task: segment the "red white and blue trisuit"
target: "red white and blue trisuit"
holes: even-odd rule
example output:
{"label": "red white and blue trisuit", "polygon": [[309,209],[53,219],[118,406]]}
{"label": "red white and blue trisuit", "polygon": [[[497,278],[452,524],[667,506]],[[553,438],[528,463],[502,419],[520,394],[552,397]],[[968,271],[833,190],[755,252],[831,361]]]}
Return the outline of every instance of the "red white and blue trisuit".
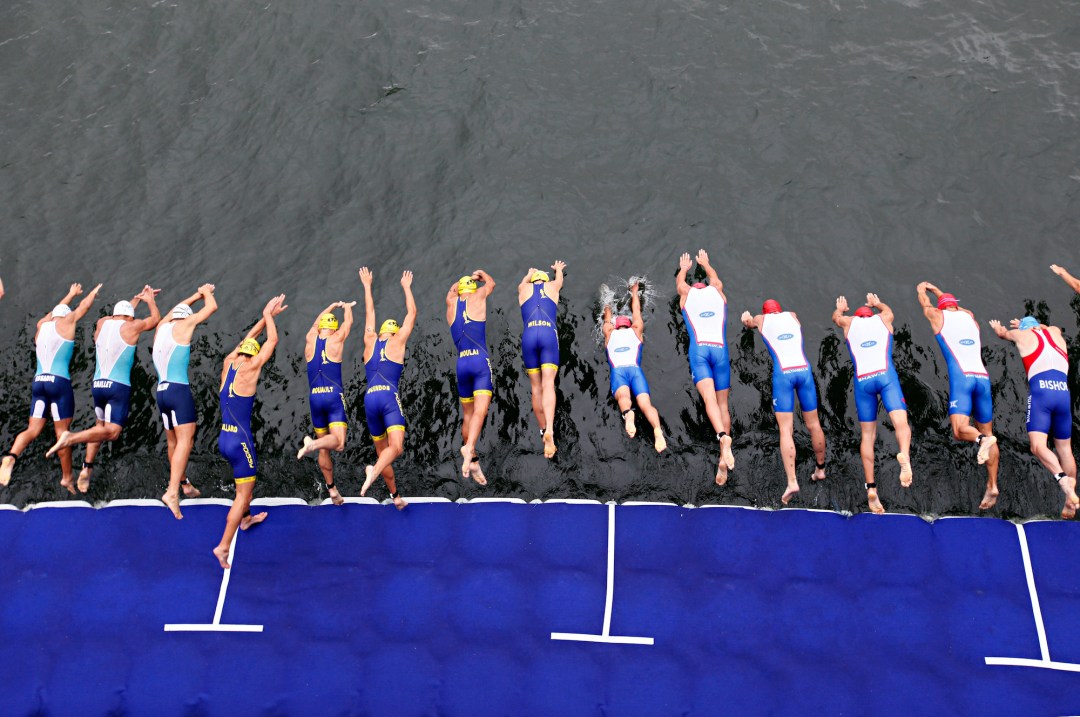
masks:
{"label": "red white and blue trisuit", "polygon": [[651,392],[648,383],[640,366],[643,345],[633,328],[624,328],[611,331],[606,346],[606,350],[610,367],[610,386],[613,396],[621,387],[628,386],[634,397]]}
{"label": "red white and blue trisuit", "polygon": [[855,370],[854,392],[859,422],[873,422],[877,420],[879,396],[886,411],[906,410],[906,404],[892,358],[892,333],[878,314],[870,317],[853,317],[847,333],[847,342]]}
{"label": "red white and blue trisuit", "polygon": [[1067,352],[1057,346],[1049,332],[1041,327],[1031,329],[1039,341],[1036,350],[1023,358],[1029,382],[1029,392],[1027,414],[1027,431],[1044,433],[1058,440],[1068,440],[1071,436],[1071,400],[1067,382],[1068,362]]}
{"label": "red white and blue trisuit", "polygon": [[942,311],[943,325],[935,336],[945,357],[949,375],[949,415],[972,416],[977,423],[988,423],[992,421],[993,411],[990,380],[981,357],[981,339],[978,325],[972,316],[965,311]]}
{"label": "red white and blue trisuit", "polygon": [[792,313],[788,311],[763,315],[760,331],[771,356],[773,365],[772,382],[773,412],[784,413],[793,413],[796,393],[803,411],[817,411],[818,403],[816,385],[804,351],[801,325]]}
{"label": "red white and blue trisuit", "polygon": [[694,384],[706,379],[713,379],[715,391],[730,389],[730,364],[726,341],[726,302],[720,291],[711,285],[700,288],[690,288],[683,305],[682,314],[688,330],[690,342],[688,356]]}

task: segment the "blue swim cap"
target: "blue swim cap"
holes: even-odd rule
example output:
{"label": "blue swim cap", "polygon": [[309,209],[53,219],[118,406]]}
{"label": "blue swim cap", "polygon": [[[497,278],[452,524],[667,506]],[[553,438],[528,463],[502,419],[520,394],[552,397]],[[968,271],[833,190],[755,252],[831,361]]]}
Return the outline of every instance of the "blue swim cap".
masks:
{"label": "blue swim cap", "polygon": [[1019,329],[1023,330],[1035,328],[1040,325],[1040,322],[1035,318],[1031,316],[1025,316],[1019,323]]}

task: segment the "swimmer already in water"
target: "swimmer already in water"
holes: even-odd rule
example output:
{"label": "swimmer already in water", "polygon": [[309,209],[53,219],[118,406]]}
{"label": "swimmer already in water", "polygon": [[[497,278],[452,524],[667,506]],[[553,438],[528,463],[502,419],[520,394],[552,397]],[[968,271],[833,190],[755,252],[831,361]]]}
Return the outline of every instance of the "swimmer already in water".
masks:
{"label": "swimmer already in water", "polygon": [[[345,341],[349,336],[353,322],[352,308],[356,302],[338,301],[325,308],[316,318],[306,336],[305,356],[309,385],[309,403],[316,440],[304,435],[302,446],[297,454],[298,460],[317,452],[319,466],[332,502],[337,506],[345,503],[334,482],[331,451],[341,452],[344,448],[348,427],[342,375],[342,363]],[[332,311],[337,308],[343,308],[343,319],[340,324]]]}
{"label": "swimmer already in water", "polygon": [[784,311],[777,301],[771,299],[764,301],[762,314],[753,317],[748,311],[743,313],[741,319],[745,327],[759,329],[772,359],[772,404],[780,435],[781,452],[788,484],[781,500],[785,506],[799,490],[795,469],[796,449],[793,437],[793,415],[797,395],[805,424],[810,433],[816,460],[816,468],[812,477],[813,481],[825,480],[826,441],[818,416],[818,396],[815,381],[805,354],[801,326],[794,312]]}
{"label": "swimmer already in water", "polygon": [[[979,510],[987,510],[995,505],[999,494],[997,483],[999,456],[996,437],[992,433],[993,406],[990,379],[982,360],[980,330],[972,312],[960,307],[954,295],[943,292],[934,285],[924,281],[916,286],[919,302],[945,357],[949,379],[949,419],[955,439],[975,443],[978,448],[976,455],[977,462],[987,466],[988,482]],[[936,305],[929,296],[928,290],[938,295]],[[973,417],[976,425],[970,425]]]}
{"label": "swimmer already in water", "polygon": [[[267,513],[263,512],[252,516],[249,510],[257,475],[257,456],[251,428],[251,419],[255,395],[262,369],[272,356],[278,342],[278,334],[274,318],[288,308],[283,294],[271,299],[264,308],[262,316],[241,342],[224,360],[219,394],[222,422],[218,445],[220,453],[230,463],[236,488],[236,496],[228,514],[222,540],[212,551],[223,569],[230,569],[228,560],[232,541],[238,528],[245,530],[266,519]],[[261,347],[257,339],[265,329],[267,336]]]}
{"label": "swimmer already in water", "polygon": [[[80,492],[87,492],[96,457],[102,442],[119,440],[129,412],[131,396],[131,370],[135,359],[136,345],[141,334],[154,329],[161,318],[154,299],[159,290],[146,285],[131,301],[120,301],[115,304],[111,316],[98,319],[95,331],[96,367],[92,388],[92,392],[96,421],[94,428],[76,432],[64,431],[53,446],[45,453],[48,458],[60,450],[75,444],[87,443],[85,456],[77,483]],[[135,320],[135,309],[140,301],[145,301],[150,310],[150,316]],[[74,490],[68,484],[67,489],[74,494]]]}
{"label": "swimmer already in water", "polygon": [[730,376],[730,363],[726,340],[726,297],[723,292],[723,284],[714,268],[710,264],[708,255],[703,248],[697,253],[696,260],[708,277],[709,284],[698,282],[691,285],[686,282],[686,276],[693,263],[688,252],[682,255],[676,281],[681,310],[689,335],[688,355],[693,381],[704,402],[706,411],[720,447],[720,455],[715,481],[719,485],[726,485],[729,470],[734,469],[735,459],[732,451],[731,422],[729,408]]}
{"label": "swimmer already in water", "polygon": [[874,445],[876,438],[879,397],[892,422],[900,451],[896,456],[900,469],[900,484],[905,488],[911,485],[913,476],[909,458],[911,435],[907,414],[906,404],[892,359],[894,314],[874,293],[867,293],[867,305],[857,308],[853,318],[845,315],[849,308],[846,298],[842,296],[836,300],[836,307],[832,315],[833,322],[844,331],[855,370],[854,392],[861,435],[860,453],[864,469],[868,503],[872,511],[879,514],[886,512],[878,497],[874,475]]}
{"label": "swimmer already in water", "polygon": [[[177,519],[183,518],[178,497],[182,486],[186,498],[197,498],[201,493],[187,480],[186,471],[195,436],[198,418],[189,378],[190,345],[195,328],[215,313],[218,307],[213,294],[215,285],[205,284],[198,288],[197,292],[175,306],[160,322],[155,333],[153,348],[153,359],[158,378],[156,401],[166,434],[170,473],[169,486],[161,499]],[[200,299],[204,302],[202,308],[196,313],[191,306]]]}
{"label": "swimmer already in water", "polygon": [[365,310],[364,357],[367,386],[364,398],[365,417],[377,452],[377,463],[365,467],[366,478],[360,493],[363,497],[380,475],[383,477],[395,506],[399,511],[408,506],[398,492],[392,464],[403,452],[406,424],[399,395],[399,383],[402,372],[407,341],[415,325],[417,312],[411,288],[413,276],[411,271],[404,271],[400,282],[405,294],[406,314],[400,326],[393,318],[384,321],[376,334],[376,318],[372,290],[372,275],[366,266],[359,271],[365,294]]}
{"label": "swimmer already in water", "polygon": [[493,397],[492,369],[486,341],[486,301],[495,288],[495,281],[483,270],[478,269],[470,276],[463,277],[450,287],[446,298],[447,308],[447,319],[457,354],[456,371],[457,385],[463,414],[462,427],[462,476],[471,478],[481,485],[487,484],[475,450]]}
{"label": "swimmer already in water", "polygon": [[[35,338],[37,364],[31,391],[31,406],[28,427],[17,435],[11,448],[0,460],[0,485],[5,486],[9,484],[15,463],[26,447],[38,437],[44,428],[47,412],[53,420],[55,434],[58,438],[69,428],[74,412],[74,395],[71,384],[69,366],[73,353],[76,324],[90,309],[101,287],[99,283],[73,311],[68,304],[83,292],[81,284],[75,283],[59,304],[37,322]],[[59,450],[62,473],[61,485],[73,492],[71,448]]]}
{"label": "swimmer already in water", "polygon": [[659,415],[651,402],[649,385],[641,368],[644,323],[641,314],[638,282],[630,286],[632,317],[620,316],[614,318],[610,303],[604,307],[603,324],[602,328],[610,370],[610,381],[611,391],[619,406],[624,422],[626,433],[631,437],[637,435],[632,403],[635,399],[640,409],[653,429],[654,447],[657,452],[663,452],[667,445],[663,435]]}
{"label": "swimmer already in water", "polygon": [[[1075,491],[1077,471],[1075,459],[1071,445],[1071,397],[1067,381],[1068,367],[1067,345],[1060,328],[1043,325],[1033,316],[1026,316],[1021,320],[1012,319],[1012,330],[1007,330],[997,319],[989,322],[998,337],[1012,342],[1020,352],[1029,382],[1029,394],[1027,408],[1027,428],[1030,451],[1054,477],[1065,496],[1065,503],[1060,515],[1064,518],[1074,518],[1080,502]],[[1052,436],[1054,440],[1054,450],[1048,449],[1048,440]]]}
{"label": "swimmer already in water", "polygon": [[560,352],[556,326],[559,296],[564,280],[565,262],[557,261],[552,266],[556,274],[553,281],[545,271],[530,268],[518,286],[518,297],[523,322],[522,353],[527,374],[530,380],[532,408],[541,430],[545,457],[551,459],[557,451],[554,439],[553,425],[556,402],[555,380],[560,363]]}

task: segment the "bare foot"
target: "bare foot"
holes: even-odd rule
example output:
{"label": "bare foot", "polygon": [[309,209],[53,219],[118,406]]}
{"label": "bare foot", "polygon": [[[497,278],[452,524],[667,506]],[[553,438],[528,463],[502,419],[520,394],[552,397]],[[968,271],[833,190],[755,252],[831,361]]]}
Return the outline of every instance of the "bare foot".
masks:
{"label": "bare foot", "polygon": [[544,457],[550,459],[556,454],[557,450],[552,433],[552,431],[546,431],[543,438],[544,442]]}
{"label": "bare foot", "polygon": [[720,486],[724,486],[728,479],[728,469],[725,463],[721,460],[719,464],[715,478],[716,485]]}
{"label": "bare foot", "polygon": [[78,490],[83,493],[87,492],[89,488],[91,476],[93,471],[93,467],[83,466],[78,477],[77,482]]}
{"label": "bare foot", "polygon": [[220,566],[224,569],[228,570],[231,566],[228,562],[228,554],[229,552],[228,547],[220,546],[220,545],[212,551],[214,555],[219,561]]}
{"label": "bare foot", "polygon": [[911,487],[913,476],[912,470],[908,456],[904,453],[897,453],[896,457],[901,469],[899,479],[902,487]]}
{"label": "bare foot", "polygon": [[63,477],[60,482],[61,486],[67,489],[70,494],[76,495],[75,485],[75,481],[73,475],[69,475]]}
{"label": "bare foot", "polygon": [[175,518],[179,520],[183,518],[179,505],[179,500],[178,495],[166,492],[161,498],[162,502],[169,508]]}
{"label": "bare foot", "polygon": [[636,436],[635,414],[631,411],[624,416],[624,424],[627,435],[632,438]]}
{"label": "bare foot", "polygon": [[1080,508],[1080,499],[1075,492],[1076,482],[1076,478],[1067,476],[1057,481],[1065,494],[1065,502],[1061,514],[1062,518],[1067,519],[1072,519],[1076,514],[1077,509]]}
{"label": "bare foot", "polygon": [[185,474],[181,487],[186,498],[190,498],[192,499],[197,498],[201,495],[201,491],[199,490],[189,482]]}
{"label": "bare foot", "polygon": [[473,460],[470,467],[470,475],[475,482],[482,486],[486,486],[487,482],[486,478],[481,468],[479,461]]}
{"label": "bare foot", "polygon": [[735,459],[732,450],[731,451],[732,440],[731,436],[727,435],[720,439],[721,455],[721,459],[726,466],[727,470],[732,470],[735,466]]}
{"label": "bare foot", "polygon": [[374,472],[374,466],[365,466],[365,473],[366,477],[361,489],[360,494],[361,496],[365,496],[367,491],[373,484],[378,477]]}
{"label": "bare foot", "polygon": [[993,507],[997,501],[999,493],[998,489],[996,488],[988,488],[984,494],[983,498],[979,506],[980,510],[987,510]]}
{"label": "bare foot", "polygon": [[977,456],[977,461],[979,465],[986,463],[990,456],[991,449],[997,442],[997,437],[990,435],[985,437],[979,442],[979,446]]}
{"label": "bare foot", "polygon": [[0,486],[7,486],[10,482],[16,459],[10,456],[5,456],[0,462]]}
{"label": "bare foot", "polygon": [[408,504],[400,495],[392,499],[396,508],[400,511],[404,510],[408,505]]}
{"label": "bare foot", "polygon": [[463,458],[461,470],[463,477],[468,478],[471,472],[471,466],[473,450],[472,450],[467,443],[461,447],[460,452]]}
{"label": "bare foot", "polygon": [[301,448],[297,451],[297,459],[301,460],[311,453],[310,445],[314,442],[309,436],[304,435]]}
{"label": "bare foot", "polygon": [[815,470],[812,476],[811,480],[815,482],[825,480],[826,476],[824,467],[820,468],[815,467]]}
{"label": "bare foot", "polygon": [[246,530],[264,521],[268,515],[265,511],[257,514],[245,516],[242,520],[240,526],[240,530]]}
{"label": "bare foot", "polygon": [[660,427],[656,427],[654,430],[654,447],[657,452],[661,453],[666,449],[667,445],[666,440],[663,435]]}
{"label": "bare foot", "polygon": [[867,492],[868,504],[871,510],[876,514],[884,514],[885,510],[878,497],[876,490],[871,490]]}
{"label": "bare foot", "polygon": [[786,490],[782,496],[782,504],[787,505],[790,501],[792,497],[799,493],[800,489],[797,483],[788,485]]}
{"label": "bare foot", "polygon": [[46,458],[53,456],[58,451],[68,446],[70,442],[70,438],[71,434],[70,431],[63,431],[58,438],[56,442],[46,453]]}
{"label": "bare foot", "polygon": [[326,487],[330,497],[334,505],[342,505],[344,502],[344,498],[340,494],[338,490],[335,485],[331,485]]}

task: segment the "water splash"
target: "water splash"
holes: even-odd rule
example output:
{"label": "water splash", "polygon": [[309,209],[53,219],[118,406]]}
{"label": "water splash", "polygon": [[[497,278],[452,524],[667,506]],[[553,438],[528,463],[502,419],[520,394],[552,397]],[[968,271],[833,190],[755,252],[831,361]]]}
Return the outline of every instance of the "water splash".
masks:
{"label": "water splash", "polygon": [[598,303],[594,305],[595,323],[593,329],[593,338],[598,345],[603,345],[603,316],[605,307],[611,305],[613,316],[632,316],[630,288],[634,283],[639,283],[639,295],[643,320],[647,319],[665,297],[645,275],[633,275],[626,279],[617,276],[608,283],[601,284],[598,291]]}

